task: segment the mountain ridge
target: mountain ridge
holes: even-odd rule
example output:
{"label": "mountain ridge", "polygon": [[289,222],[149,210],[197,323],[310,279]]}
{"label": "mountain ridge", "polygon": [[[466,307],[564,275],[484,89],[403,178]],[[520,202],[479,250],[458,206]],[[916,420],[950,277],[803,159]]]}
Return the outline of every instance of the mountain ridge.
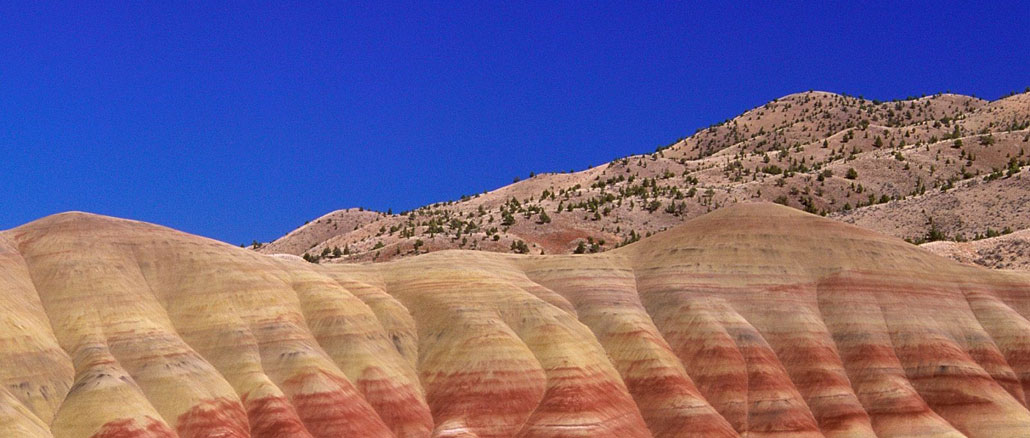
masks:
{"label": "mountain ridge", "polygon": [[[931,236],[955,240],[970,239],[993,230],[1030,228],[1026,215],[1014,209],[966,208],[962,222],[931,217],[934,213],[951,214],[955,207],[921,208],[922,198],[938,192],[980,203],[983,197],[969,195],[978,182],[1011,196],[1010,205],[1030,204],[1030,196],[1023,186],[1030,160],[1030,93],[1016,94],[990,102],[969,96],[942,94],[882,103],[823,91],[790,94],[709,127],[651,153],[623,158],[579,172],[535,174],[529,179],[456,201],[432,204],[396,215],[362,212],[362,221],[349,220],[344,227],[325,215],[301,227],[320,238],[299,239],[289,235],[253,248],[264,253],[286,252],[321,262],[380,261],[450,248],[554,254],[603,251],[668,228],[721,206],[750,200],[771,201],[849,221],[861,221],[866,209],[892,211],[862,225],[919,243]],[[968,217],[975,211],[1000,211],[1000,221],[984,214]]]}

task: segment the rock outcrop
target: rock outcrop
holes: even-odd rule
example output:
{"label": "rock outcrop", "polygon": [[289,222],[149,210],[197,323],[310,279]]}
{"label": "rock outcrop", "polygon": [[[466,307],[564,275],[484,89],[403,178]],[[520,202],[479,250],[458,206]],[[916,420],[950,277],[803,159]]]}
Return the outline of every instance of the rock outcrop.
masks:
{"label": "rock outcrop", "polygon": [[467,251],[442,251],[386,263],[317,265],[291,257],[270,256],[150,224],[79,213],[60,214],[0,233],[0,436],[76,438],[581,437],[1030,437],[1030,275],[959,264],[892,237],[777,205],[744,203],[725,208],[631,245],[593,255],[529,256]]}

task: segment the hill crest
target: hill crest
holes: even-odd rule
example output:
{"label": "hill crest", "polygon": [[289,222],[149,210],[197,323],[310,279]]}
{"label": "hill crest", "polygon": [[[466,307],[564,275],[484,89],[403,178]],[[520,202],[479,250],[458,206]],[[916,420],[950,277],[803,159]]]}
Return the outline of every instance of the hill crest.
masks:
{"label": "hill crest", "polygon": [[[385,260],[445,249],[471,249],[480,251],[557,254],[602,252],[659,232],[723,206],[750,201],[775,202],[849,221],[860,221],[868,210],[892,211],[862,225],[919,243],[931,235],[947,239],[971,239],[991,228],[1030,229],[1030,215],[1019,213],[1017,205],[1030,205],[1030,191],[1022,189],[1030,162],[1030,95],[1023,93],[990,102],[968,96],[940,94],[899,101],[881,102],[824,92],[806,92],[787,95],[648,154],[626,157],[578,172],[537,174],[507,186],[454,201],[437,203],[395,215],[367,213],[364,220],[344,226],[321,218],[257,250],[266,253],[287,252],[324,263]],[[922,210],[948,215],[956,209],[939,204],[936,193],[973,202],[964,209],[962,221],[933,218]],[[988,207],[977,193],[986,190],[1002,193],[1009,199],[1004,206]]]}

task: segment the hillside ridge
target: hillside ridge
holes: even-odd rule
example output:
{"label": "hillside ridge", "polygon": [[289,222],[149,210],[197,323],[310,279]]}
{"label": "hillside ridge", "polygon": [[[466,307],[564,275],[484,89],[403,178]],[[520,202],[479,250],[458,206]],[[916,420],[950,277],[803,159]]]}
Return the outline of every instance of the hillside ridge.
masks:
{"label": "hillside ridge", "polygon": [[[494,252],[561,254],[602,252],[664,230],[725,205],[753,201],[776,202],[813,213],[832,216],[918,243],[934,240],[965,240],[989,237],[994,231],[1030,229],[1030,216],[1019,208],[1030,204],[1027,175],[1030,167],[1030,93],[1016,94],[992,101],[948,93],[884,102],[831,93],[811,91],[787,95],[698,132],[648,154],[630,156],[577,172],[536,174],[512,184],[455,201],[435,203],[400,214],[361,212],[361,218],[325,215],[268,244],[252,245],[258,252],[295,254],[320,263],[382,261],[445,249],[469,249]],[[1007,202],[999,203],[981,195],[984,191],[996,193]]]}

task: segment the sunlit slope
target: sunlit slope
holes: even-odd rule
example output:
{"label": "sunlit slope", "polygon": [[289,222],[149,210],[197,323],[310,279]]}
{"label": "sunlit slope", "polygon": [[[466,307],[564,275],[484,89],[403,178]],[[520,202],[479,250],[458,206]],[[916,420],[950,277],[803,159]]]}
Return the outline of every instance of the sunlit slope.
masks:
{"label": "sunlit slope", "polygon": [[976,239],[993,231],[1030,229],[1030,95],[1029,91],[989,102],[970,96],[943,94],[885,102],[815,91],[786,95],[647,154],[629,156],[577,172],[539,173],[491,191],[427,205],[399,214],[377,213],[356,209],[335,211],[306,223],[292,232],[263,246],[254,241],[253,249],[266,254],[290,253],[323,263],[382,261],[450,249],[539,254],[595,253],[610,250],[732,204],[765,200],[824,215],[911,241]]}
{"label": "sunlit slope", "polygon": [[293,257],[272,257],[154,225],[79,213],[58,214],[0,234],[0,436],[77,438],[196,437],[810,437],[1030,437],[1030,418],[1025,395],[1030,385],[1030,276],[965,266],[870,231],[771,204],[737,204],[615,251],[585,256],[523,256],[467,251],[442,251],[387,263],[363,265],[314,265]]}

